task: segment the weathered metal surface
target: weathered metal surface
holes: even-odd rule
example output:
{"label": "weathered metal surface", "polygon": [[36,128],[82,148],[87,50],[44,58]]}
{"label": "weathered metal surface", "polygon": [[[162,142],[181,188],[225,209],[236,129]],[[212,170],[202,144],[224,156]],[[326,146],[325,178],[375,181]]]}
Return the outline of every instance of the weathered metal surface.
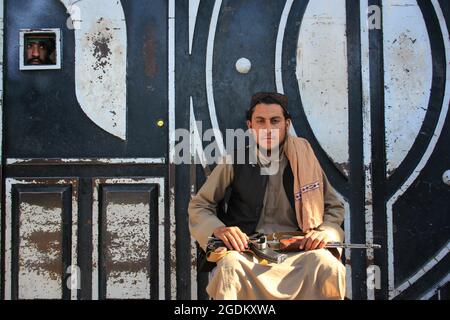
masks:
{"label": "weathered metal surface", "polygon": [[383,42],[385,69],[385,103],[386,157],[387,175],[390,176],[394,170],[398,168],[410,150],[417,136],[420,132],[428,107],[432,82],[432,60],[429,36],[422,14],[416,0],[391,0],[383,2]]}
{"label": "weathered metal surface", "polygon": [[82,17],[79,23],[79,28],[75,29],[75,82],[77,98],[82,109],[91,120],[107,132],[124,140],[126,139],[126,117],[127,113],[126,100],[127,33],[124,12],[120,1],[110,0],[87,0],[74,2],[73,0],[59,0],[70,10],[71,6],[78,6]]}
{"label": "weathered metal surface", "polygon": [[348,176],[349,151],[348,140],[348,80],[346,26],[346,19],[345,0],[334,1],[319,0],[309,2],[303,18],[298,39],[296,72],[302,103],[310,125],[321,146],[341,171]]}
{"label": "weathered metal surface", "polygon": [[176,32],[175,15],[175,0],[168,0],[168,48],[167,52],[168,60],[168,66],[167,70],[168,74],[168,108],[169,128],[168,137],[169,155],[168,178],[168,190],[169,216],[172,218],[168,221],[168,225],[170,236],[169,240],[170,242],[170,259],[169,263],[170,273],[169,277],[170,281],[170,299],[176,299],[177,295],[177,274],[176,265],[177,255],[175,239],[176,232],[175,217],[175,188],[176,184],[175,175],[175,167],[174,165],[176,137],[175,139],[176,122],[176,97],[175,84],[176,80],[175,67],[176,45],[175,36]]}
{"label": "weathered metal surface", "polygon": [[[4,40],[4,31],[3,33],[4,25],[4,6],[3,1],[0,1],[0,118],[3,119],[3,93],[4,95],[3,88],[3,62]],[[2,160],[3,158],[3,121],[0,121],[0,154]],[[3,224],[0,218],[0,239],[3,235]],[[3,169],[4,168],[0,167],[0,176],[3,181]],[[3,204],[0,200],[0,212],[3,212]],[[0,274],[0,283],[3,283],[3,278],[4,280],[3,274]],[[3,246],[0,242],[0,253],[3,252]],[[0,188],[2,195],[3,193],[3,187]],[[4,263],[2,259],[0,259],[0,263]]]}
{"label": "weathered metal surface", "polygon": [[35,299],[39,298],[58,299],[62,297],[63,278],[62,241],[62,209],[61,196],[57,194],[41,194],[35,195],[26,193],[21,196],[19,214],[19,264],[18,277],[19,281],[18,296],[19,299]]}
{"label": "weathered metal surface", "polygon": [[[92,299],[102,298],[107,299],[145,298],[164,299],[166,293],[165,284],[165,251],[167,247],[164,240],[166,230],[164,211],[165,206],[164,187],[164,178],[97,178],[93,180],[92,233],[92,246],[97,249],[93,251],[92,262]],[[133,186],[145,186],[150,184],[157,185],[158,189],[157,204],[150,203],[149,188],[139,192],[133,189]],[[158,263],[152,263],[156,256],[150,256],[152,244],[157,248]],[[151,292],[150,288],[155,279],[158,279],[157,294]],[[158,209],[155,213],[149,209],[152,205]],[[99,202],[101,188],[106,188],[101,195],[102,202]],[[157,221],[157,226],[151,226],[150,221]],[[121,189],[115,189],[109,186],[123,187]],[[154,265],[157,269],[151,270],[150,265]]]}
{"label": "weathered metal surface", "polygon": [[106,226],[105,260],[106,268],[106,298],[119,299],[129,298],[136,299],[150,299],[150,275],[152,270],[150,270],[150,214],[156,214],[150,211],[148,194],[132,192],[105,192],[106,218],[105,216]]}
{"label": "weathered metal surface", "polygon": [[[395,212],[394,207],[412,188],[414,184],[419,184],[418,178],[424,169],[433,153],[444,126],[447,115],[450,102],[450,46],[449,35],[444,16],[440,4],[436,1],[432,1],[432,5],[438,19],[437,23],[442,33],[443,48],[445,51],[444,60],[447,67],[445,71],[444,94],[438,118],[431,134],[431,138],[428,143],[423,153],[418,156],[420,160],[413,169],[411,174],[403,181],[401,185],[387,201],[387,216],[386,223],[387,227],[388,253],[388,276],[389,298],[392,299],[399,295],[415,283],[449,254],[450,250],[448,239],[440,238],[434,244],[433,249],[428,248],[427,259],[423,265],[417,265],[416,271],[412,274],[407,276],[403,275],[403,281],[398,281],[399,277],[395,270],[399,262],[397,257],[397,263],[394,252],[399,250],[396,242],[402,241],[396,235],[397,222],[399,215],[399,211]],[[442,208],[435,209],[437,213],[445,214],[448,209]],[[419,68],[423,66],[423,58],[418,57],[419,62]],[[410,53],[412,49],[408,48],[405,53]],[[412,9],[416,9],[415,5],[411,5]],[[412,85],[411,90],[418,87]],[[426,87],[422,87],[422,91],[426,91]],[[405,92],[399,90],[400,95]],[[421,119],[420,113],[416,116]],[[423,74],[416,76],[422,78]],[[440,242],[443,247],[438,247]],[[416,81],[413,78],[408,81]],[[419,126],[423,127],[422,122]],[[431,69],[430,65],[427,69]]]}
{"label": "weathered metal surface", "polygon": [[131,165],[154,164],[165,164],[165,158],[82,158],[78,159],[74,158],[64,158],[60,159],[54,158],[45,158],[39,159],[33,158],[29,159],[17,158],[9,158],[5,160],[7,165],[72,165],[121,165],[126,164]]}
{"label": "weathered metal surface", "polygon": [[77,264],[78,196],[78,181],[74,179],[40,179],[36,178],[18,179],[7,178],[6,182],[5,267],[5,299],[17,298],[22,299],[76,299],[78,287],[69,285],[65,282],[66,267]]}
{"label": "weathered metal surface", "polygon": [[[365,210],[365,239],[367,243],[373,243],[373,212],[372,167],[372,130],[371,111],[372,107],[370,96],[370,70],[369,27],[369,21],[365,19],[361,19],[360,24],[361,32],[361,55],[362,103],[363,138],[363,159],[364,165],[365,195],[364,194],[365,202],[364,208]],[[368,13],[369,9],[369,4],[367,0],[360,1],[360,13],[362,17]],[[374,258],[374,254],[373,249],[368,249],[366,252],[367,259],[372,265]],[[374,298],[374,289],[367,286],[367,298],[373,300]]]}

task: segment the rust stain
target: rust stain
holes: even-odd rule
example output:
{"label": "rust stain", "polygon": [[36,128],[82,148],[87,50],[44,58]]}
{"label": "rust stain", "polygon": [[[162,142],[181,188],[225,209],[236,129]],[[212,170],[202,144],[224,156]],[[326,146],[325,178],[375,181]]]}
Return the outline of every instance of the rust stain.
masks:
{"label": "rust stain", "polygon": [[144,60],[144,68],[146,76],[153,77],[157,73],[156,52],[156,39],[154,35],[153,26],[147,27],[146,37],[144,41],[143,48],[142,48]]}
{"label": "rust stain", "polygon": [[27,237],[23,237],[28,246],[35,246],[37,250],[41,253],[40,257],[32,256],[34,257],[20,256],[19,263],[22,269],[34,271],[39,275],[42,274],[49,277],[52,280],[58,281],[61,277],[63,272],[61,253],[62,249],[61,242],[61,232],[47,232],[37,231],[32,233]]}
{"label": "rust stain", "polygon": [[20,263],[21,269],[29,270],[30,271],[35,271],[39,275],[49,276],[50,280],[59,281],[62,277],[63,272],[62,263],[59,254],[57,259],[53,260],[47,259],[43,261],[32,261],[20,259]]}
{"label": "rust stain", "polygon": [[117,272],[126,272],[135,273],[145,271],[149,276],[150,274],[149,260],[145,259],[137,261],[129,262],[131,261],[119,262],[114,262],[108,261],[106,265],[106,268],[108,276],[113,278],[115,277],[110,274]]}
{"label": "rust stain", "polygon": [[[30,204],[31,205],[36,205],[40,207],[44,210],[52,211],[56,209],[61,209],[61,196],[59,193],[41,192],[37,192],[33,193],[29,192],[30,193],[25,193],[21,194],[21,202]],[[52,184],[55,180],[47,180],[45,179],[40,182],[43,184]]]}
{"label": "rust stain", "polygon": [[61,249],[61,232],[51,232],[35,231],[26,238],[30,243],[34,244],[39,251],[44,252],[52,251],[54,250],[59,252]]}

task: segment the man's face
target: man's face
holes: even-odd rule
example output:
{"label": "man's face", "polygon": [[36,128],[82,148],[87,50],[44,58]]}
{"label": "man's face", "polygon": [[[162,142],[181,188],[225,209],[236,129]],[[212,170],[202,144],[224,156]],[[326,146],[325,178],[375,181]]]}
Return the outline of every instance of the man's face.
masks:
{"label": "man's face", "polygon": [[27,64],[35,65],[46,64],[49,56],[47,45],[42,41],[30,41],[27,45]]}
{"label": "man's face", "polygon": [[290,120],[284,117],[283,110],[281,106],[277,104],[257,104],[254,108],[251,120],[247,121],[247,125],[252,131],[258,145],[266,150],[270,150],[283,142],[286,136],[288,128],[290,124]]}

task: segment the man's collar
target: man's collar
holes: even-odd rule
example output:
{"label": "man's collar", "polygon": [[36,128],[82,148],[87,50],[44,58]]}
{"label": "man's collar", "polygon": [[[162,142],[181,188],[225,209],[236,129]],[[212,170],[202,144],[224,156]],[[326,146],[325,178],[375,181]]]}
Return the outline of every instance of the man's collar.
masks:
{"label": "man's collar", "polygon": [[260,148],[258,146],[255,148],[256,156],[258,163],[261,167],[266,167],[270,165],[272,161],[278,162],[283,161],[281,160],[285,157],[284,148],[284,140],[282,144],[280,144],[279,148],[274,148],[276,149],[272,151],[271,157],[267,156],[267,151]]}

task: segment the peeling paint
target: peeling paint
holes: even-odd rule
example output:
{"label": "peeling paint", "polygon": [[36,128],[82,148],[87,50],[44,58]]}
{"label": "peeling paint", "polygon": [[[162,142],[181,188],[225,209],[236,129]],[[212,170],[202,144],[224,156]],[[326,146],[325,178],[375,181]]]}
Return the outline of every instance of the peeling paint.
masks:
{"label": "peeling paint", "polygon": [[[132,298],[150,298],[150,287],[151,273],[158,273],[159,285],[159,299],[165,299],[165,245],[164,236],[166,227],[164,225],[164,178],[156,177],[137,177],[133,178],[93,178],[93,219],[92,223],[93,247],[99,249],[99,189],[102,184],[155,184],[159,185],[158,204],[158,212],[150,212],[148,193],[107,191],[106,196],[106,215],[105,219],[106,227],[105,240],[102,244],[105,256],[107,279],[106,297],[123,299]],[[98,250],[94,250],[92,256],[92,299],[99,299],[99,282]],[[149,269],[151,258],[149,254],[150,239],[158,242],[158,270],[153,271]],[[158,239],[150,238],[150,217],[153,213],[158,215]]]}
{"label": "peeling paint", "polygon": [[[430,270],[436,263],[447,255],[450,250],[450,242],[447,242],[447,246],[442,249],[435,257],[431,258],[421,270],[408,279],[398,287],[395,282],[395,274],[394,237],[395,227],[393,219],[393,208],[396,202],[403,194],[412,185],[424,168],[432,154],[443,129],[448,112],[450,102],[450,84],[448,80],[450,79],[450,69],[447,67],[446,74],[447,81],[445,85],[445,92],[443,102],[438,121],[428,146],[419,162],[412,173],[390,199],[386,202],[387,220],[387,238],[388,260],[388,281],[389,299],[392,299],[405,290]],[[444,42],[446,61],[448,66],[450,63],[450,46],[449,35],[444,16],[441,6],[437,0],[431,0],[438,19]],[[418,75],[421,77],[424,75]]]}
{"label": "peeling paint", "polygon": [[150,164],[165,164],[166,161],[165,158],[32,158],[28,159],[24,158],[7,158],[7,165],[65,165],[70,164],[77,165],[81,165],[85,164],[90,165],[102,165],[127,164],[131,165]]}
{"label": "peeling paint", "polygon": [[[127,37],[124,12],[120,1],[106,0],[84,0],[76,3],[83,14],[79,29],[75,29],[75,75],[76,95],[81,108],[96,125],[107,132],[123,140],[126,140],[126,91]],[[68,8],[71,4],[71,0],[60,0]]]}
{"label": "peeling paint", "polygon": [[[148,274],[145,272],[125,272],[112,271],[108,280],[107,299],[147,299],[151,298],[146,294],[142,294],[145,292],[150,292],[150,284],[148,280]],[[130,286],[132,288],[138,285],[141,285],[141,290],[130,290]]]}
{"label": "peeling paint", "polygon": [[346,24],[346,9],[345,0],[332,1],[324,0],[310,1],[305,11],[298,38],[297,47],[297,55],[296,76],[304,110],[314,134],[321,146],[340,171],[347,177],[349,173],[348,168],[349,160],[348,78]]}
{"label": "peeling paint", "polygon": [[[91,37],[87,36],[87,40],[91,42],[92,44],[91,52],[95,60],[94,64],[92,66],[93,69],[96,70],[102,69],[104,74],[107,66],[111,68],[111,51],[109,45],[112,39],[112,34],[105,34],[99,32]],[[102,81],[103,77],[100,76],[96,78]]]}
{"label": "peeling paint", "polygon": [[428,106],[432,81],[432,61],[430,41],[424,19],[420,9],[414,0],[390,0],[383,4],[383,36],[385,71],[385,113],[386,167],[388,178],[399,167],[411,148],[420,131]]}
{"label": "peeling paint", "polygon": [[38,204],[37,197],[32,197],[33,202],[29,203],[25,201],[29,196],[25,194],[21,196],[25,199],[20,205],[19,234],[20,241],[19,250],[19,299],[32,299],[39,298],[60,299],[62,296],[62,276],[63,272],[62,267],[62,218],[61,199],[58,194],[43,194],[39,195],[41,198],[54,203],[56,206],[52,208],[45,204],[42,206]]}
{"label": "peeling paint", "polygon": [[[61,299],[63,285],[62,278],[63,274],[62,249],[62,205],[61,192],[21,192],[19,207],[19,246],[18,257],[19,269],[17,274],[19,281],[19,299]],[[12,299],[12,244],[12,216],[13,212],[12,197],[12,189],[14,185],[39,185],[44,186],[71,185],[72,213],[71,229],[72,233],[71,244],[71,257],[66,261],[70,264],[77,261],[78,199],[78,179],[50,179],[24,178],[19,180],[8,177],[5,181],[6,207],[5,230],[5,299]],[[70,299],[77,299],[77,288],[72,288]]]}
{"label": "peeling paint", "polygon": [[[106,199],[108,203],[106,210],[106,235],[107,239],[105,244],[106,250],[107,288],[107,298],[124,298],[130,295],[136,298],[150,298],[150,290],[149,286],[150,280],[150,258],[149,254],[150,250],[150,216],[148,199],[148,195],[144,193],[122,193],[108,192]],[[146,201],[146,203],[132,203],[138,200]],[[138,278],[130,277],[130,274],[140,275]],[[117,281],[120,278],[121,282]]]}

